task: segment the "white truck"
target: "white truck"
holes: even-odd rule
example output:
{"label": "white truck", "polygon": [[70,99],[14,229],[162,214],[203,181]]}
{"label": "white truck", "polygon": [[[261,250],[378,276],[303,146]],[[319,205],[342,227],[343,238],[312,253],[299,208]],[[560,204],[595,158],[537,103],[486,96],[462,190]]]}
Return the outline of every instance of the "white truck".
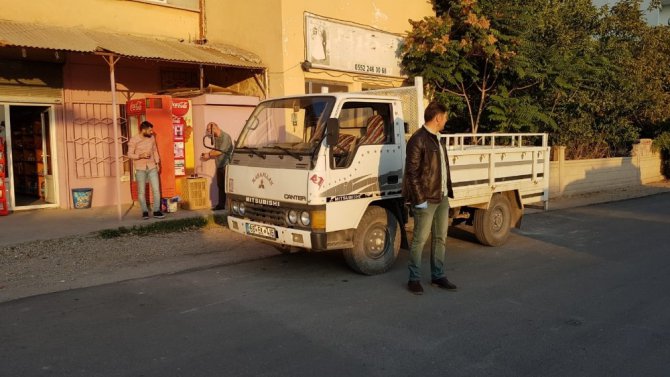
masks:
{"label": "white truck", "polygon": [[[237,140],[231,162],[227,168],[228,225],[231,230],[273,245],[282,252],[300,249],[319,251],[342,249],[348,265],[359,273],[371,275],[386,272],[396,260],[402,242],[407,245],[405,228],[410,216],[401,193],[406,143],[411,133],[423,124],[423,84],[421,78],[415,78],[415,86],[355,93],[329,93],[282,97],[263,101],[255,108]],[[501,245],[507,240],[512,226],[519,226],[525,205],[538,203],[545,207],[548,199],[549,149],[546,134],[451,134],[442,136],[441,141],[447,145],[455,198],[450,201],[452,217],[467,220],[473,227],[477,239],[485,245]]]}

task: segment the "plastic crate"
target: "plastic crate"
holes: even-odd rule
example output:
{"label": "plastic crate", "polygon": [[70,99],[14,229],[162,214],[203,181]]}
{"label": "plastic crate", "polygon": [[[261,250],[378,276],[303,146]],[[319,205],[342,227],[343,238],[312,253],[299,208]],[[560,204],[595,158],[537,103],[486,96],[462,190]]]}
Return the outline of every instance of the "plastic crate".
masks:
{"label": "plastic crate", "polygon": [[189,210],[209,208],[211,204],[208,193],[207,184],[207,180],[204,178],[188,178],[183,180],[182,181],[182,195],[181,208]]}

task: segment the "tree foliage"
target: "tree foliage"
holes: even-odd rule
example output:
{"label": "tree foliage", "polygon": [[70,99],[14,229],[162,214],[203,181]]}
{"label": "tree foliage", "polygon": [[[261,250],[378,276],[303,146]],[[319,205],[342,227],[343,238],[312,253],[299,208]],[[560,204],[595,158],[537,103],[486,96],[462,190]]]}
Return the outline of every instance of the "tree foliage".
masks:
{"label": "tree foliage", "polygon": [[456,121],[451,125],[469,125],[469,131],[548,131],[554,144],[566,145],[568,158],[592,158],[627,154],[631,145],[640,136],[653,137],[668,129],[670,116],[670,32],[668,27],[653,27],[645,24],[640,0],[623,0],[611,7],[596,8],[589,0],[433,0],[436,16],[413,22],[403,49],[403,67],[409,75],[422,75],[436,98],[449,105]]}

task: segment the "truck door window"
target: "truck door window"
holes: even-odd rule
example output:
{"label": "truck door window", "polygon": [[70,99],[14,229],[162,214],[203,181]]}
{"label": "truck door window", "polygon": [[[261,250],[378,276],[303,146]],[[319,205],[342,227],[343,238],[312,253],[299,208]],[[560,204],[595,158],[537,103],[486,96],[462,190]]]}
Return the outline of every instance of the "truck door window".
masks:
{"label": "truck door window", "polygon": [[338,118],[340,123],[340,135],[338,140],[338,144],[334,147],[333,154],[334,158],[331,165],[335,168],[343,168],[349,166],[353,160],[359,146],[392,143],[392,137],[393,133],[390,128],[393,124],[391,120],[391,108],[390,104],[384,103],[362,102],[348,102],[343,105]]}

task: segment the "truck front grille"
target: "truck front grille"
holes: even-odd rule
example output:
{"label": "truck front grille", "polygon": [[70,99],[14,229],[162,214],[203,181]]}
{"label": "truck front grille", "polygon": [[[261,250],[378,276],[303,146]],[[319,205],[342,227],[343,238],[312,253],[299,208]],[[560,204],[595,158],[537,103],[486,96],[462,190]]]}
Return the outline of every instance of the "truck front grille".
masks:
{"label": "truck front grille", "polygon": [[245,217],[249,218],[250,220],[274,225],[281,226],[287,226],[286,218],[283,210],[279,208],[275,207],[253,204],[245,203]]}

